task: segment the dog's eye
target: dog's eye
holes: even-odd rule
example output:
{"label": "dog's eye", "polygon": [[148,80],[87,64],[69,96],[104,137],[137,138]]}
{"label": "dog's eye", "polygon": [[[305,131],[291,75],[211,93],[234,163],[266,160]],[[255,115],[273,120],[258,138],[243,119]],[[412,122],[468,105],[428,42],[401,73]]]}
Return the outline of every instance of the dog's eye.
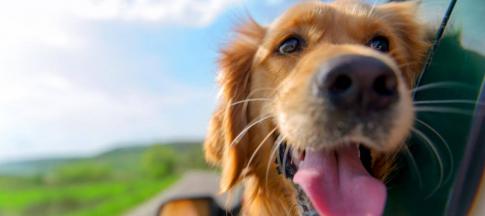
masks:
{"label": "dog's eye", "polygon": [[389,41],[386,37],[382,36],[376,36],[369,40],[369,41],[367,45],[371,48],[372,48],[381,52],[388,52],[389,50]]}
{"label": "dog's eye", "polygon": [[293,36],[292,36],[283,41],[280,45],[278,49],[278,53],[284,55],[290,54],[301,50],[303,45],[303,41],[299,37]]}

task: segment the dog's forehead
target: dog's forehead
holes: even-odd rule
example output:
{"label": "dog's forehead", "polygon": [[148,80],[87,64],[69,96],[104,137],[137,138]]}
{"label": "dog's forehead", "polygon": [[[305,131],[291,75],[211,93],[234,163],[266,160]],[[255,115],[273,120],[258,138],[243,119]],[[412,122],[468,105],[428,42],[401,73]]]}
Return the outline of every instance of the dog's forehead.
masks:
{"label": "dog's forehead", "polygon": [[276,19],[267,27],[270,32],[273,30],[288,29],[296,26],[308,24],[316,24],[316,19],[320,22],[331,21],[332,18],[339,15],[353,15],[358,17],[363,16],[369,17],[369,16],[372,11],[373,7],[358,1],[345,1],[338,4],[332,3],[327,3],[316,1],[309,2],[300,3],[294,6],[288,10]]}
{"label": "dog's forehead", "polygon": [[288,28],[295,25],[305,22],[309,22],[309,20],[318,15],[323,14],[323,10],[332,10],[327,8],[328,4],[323,3],[319,2],[303,2],[305,3],[300,3],[292,7],[273,21],[268,28],[270,31],[278,29]]}

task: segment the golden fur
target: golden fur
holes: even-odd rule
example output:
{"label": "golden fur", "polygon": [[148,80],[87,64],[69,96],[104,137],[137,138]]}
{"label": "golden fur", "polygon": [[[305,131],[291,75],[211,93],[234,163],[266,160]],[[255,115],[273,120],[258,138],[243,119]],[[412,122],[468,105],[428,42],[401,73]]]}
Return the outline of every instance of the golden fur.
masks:
{"label": "golden fur", "polygon": [[209,200],[199,199],[189,200],[185,200],[176,200],[169,202],[162,206],[158,214],[160,216],[210,216],[211,209],[210,208],[210,204],[211,204]]}
{"label": "golden fur", "polygon": [[[308,97],[308,83],[317,66],[339,55],[356,54],[375,57],[385,62],[400,73],[400,93],[405,95],[401,101],[398,119],[401,123],[378,145],[369,144],[373,157],[373,175],[382,179],[392,170],[393,155],[398,151],[408,133],[414,117],[409,90],[420,71],[427,48],[423,27],[415,20],[417,2],[390,3],[373,7],[353,1],[338,1],[333,3],[309,2],[296,5],[267,27],[263,27],[251,20],[237,29],[237,35],[221,52],[219,61],[220,69],[218,80],[221,87],[220,103],[211,120],[204,148],[207,160],[212,164],[222,167],[221,191],[227,191],[241,181],[245,186],[244,213],[248,215],[298,215],[294,189],[290,182],[276,172],[273,151],[275,139],[274,133],[277,129],[294,148],[312,147],[315,140],[327,139],[320,126],[311,119],[325,118],[324,112],[316,112],[312,104],[312,97]],[[274,51],[284,38],[294,34],[302,35],[306,39],[305,50],[296,55],[284,57],[276,55]],[[366,42],[378,33],[389,38],[391,48],[389,53],[382,54],[365,46]]]}

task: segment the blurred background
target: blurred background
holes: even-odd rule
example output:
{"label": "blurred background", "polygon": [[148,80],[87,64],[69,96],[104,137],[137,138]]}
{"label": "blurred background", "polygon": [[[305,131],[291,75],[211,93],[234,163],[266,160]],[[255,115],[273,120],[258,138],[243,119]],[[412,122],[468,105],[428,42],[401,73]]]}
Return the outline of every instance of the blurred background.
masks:
{"label": "blurred background", "polygon": [[295,1],[269,0],[262,1],[250,0],[68,0],[9,0],[0,2],[0,215],[119,215],[129,211],[162,191],[177,180],[188,169],[206,169],[201,148],[209,118],[216,103],[217,91],[215,80],[217,51],[230,36],[230,29],[249,15],[262,23],[267,23]]}
{"label": "blurred background", "polygon": [[[217,87],[215,82],[217,51],[231,36],[230,29],[250,15],[259,23],[266,24],[297,1],[289,0],[117,0],[9,0],[0,2],[0,215],[121,215],[142,204],[175,182],[185,171],[193,169],[209,169],[204,163],[201,147],[209,118],[216,103]],[[426,7],[434,7],[425,16],[440,19],[447,1],[427,1]]]}

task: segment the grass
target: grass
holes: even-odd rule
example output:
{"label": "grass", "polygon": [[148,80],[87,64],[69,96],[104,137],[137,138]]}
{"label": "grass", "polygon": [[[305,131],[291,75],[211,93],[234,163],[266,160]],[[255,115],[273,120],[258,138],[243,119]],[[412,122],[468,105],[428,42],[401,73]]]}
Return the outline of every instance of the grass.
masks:
{"label": "grass", "polygon": [[0,164],[0,216],[21,216],[25,215],[48,216],[81,216],[100,215],[105,216],[120,215],[144,202],[157,194],[176,181],[178,176],[188,170],[206,168],[203,157],[200,143],[179,142],[181,143],[157,144],[146,146],[124,147],[112,150],[95,156],[82,158],[50,158],[39,160],[13,162],[5,164]]}
{"label": "grass", "polygon": [[0,186],[0,215],[8,216],[25,215],[70,215],[74,216],[95,215],[119,215],[133,207],[158,193],[176,181],[177,176],[171,176],[162,180],[142,179],[137,179],[115,182],[100,182],[69,185],[59,185],[55,186],[43,185],[36,185],[28,184],[24,187],[9,187],[5,184]]}

